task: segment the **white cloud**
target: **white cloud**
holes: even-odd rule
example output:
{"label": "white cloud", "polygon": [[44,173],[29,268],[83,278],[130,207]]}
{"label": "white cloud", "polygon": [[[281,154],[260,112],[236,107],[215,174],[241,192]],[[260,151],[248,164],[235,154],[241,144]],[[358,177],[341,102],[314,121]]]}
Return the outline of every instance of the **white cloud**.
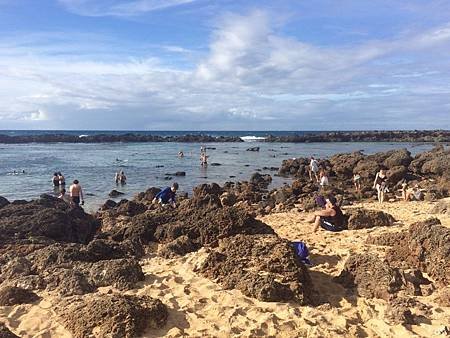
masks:
{"label": "white cloud", "polygon": [[[437,27],[426,32],[403,34],[397,38],[373,41],[354,46],[319,46],[282,35],[274,28],[270,15],[258,10],[248,15],[227,15],[220,21],[212,34],[208,53],[195,60],[196,66],[189,70],[181,70],[167,64],[159,56],[120,56],[107,54],[109,40],[91,47],[81,42],[83,53],[77,54],[77,42],[51,37],[45,44],[43,35],[39,37],[39,43],[33,42],[36,37],[0,39],[0,118],[2,125],[15,125],[17,121],[32,128],[36,122],[46,123],[51,128],[87,128],[156,129],[326,129],[402,127],[449,126],[448,95],[450,91],[450,66],[444,57],[450,50],[448,26]],[[162,49],[181,54],[189,52],[181,47],[161,44]],[[423,113],[435,114],[433,119],[421,119]],[[71,4],[86,5],[89,1],[72,1]],[[67,46],[71,46],[69,56],[56,51],[67,51]]]}

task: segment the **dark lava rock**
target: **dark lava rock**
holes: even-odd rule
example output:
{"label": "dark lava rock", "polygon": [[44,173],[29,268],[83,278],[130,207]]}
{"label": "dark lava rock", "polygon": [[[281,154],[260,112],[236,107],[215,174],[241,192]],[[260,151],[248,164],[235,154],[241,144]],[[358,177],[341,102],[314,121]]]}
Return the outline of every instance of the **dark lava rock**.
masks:
{"label": "dark lava rock", "polygon": [[165,258],[173,258],[178,256],[182,256],[190,252],[195,251],[199,249],[199,245],[195,243],[186,235],[182,235],[174,240],[162,246],[158,251],[159,255]]}
{"label": "dark lava rock", "polygon": [[393,185],[397,184],[397,183],[405,178],[407,174],[407,167],[403,166],[396,166],[394,167],[393,167],[387,171],[388,182]]}
{"label": "dark lava rock", "polygon": [[333,167],[333,171],[339,176],[350,178],[353,174],[353,171],[359,161],[363,159],[364,155],[360,152],[354,152],[352,153],[338,154],[331,157],[330,159],[330,163]]}
{"label": "dark lava rock", "polygon": [[155,197],[161,190],[161,189],[155,187],[151,187],[144,192],[139,193],[135,198],[136,201],[139,202],[147,202],[151,203],[152,201]]}
{"label": "dark lava rock", "polygon": [[107,286],[111,285],[120,290],[126,290],[134,288],[135,284],[140,281],[143,281],[145,277],[142,271],[142,269],[138,261],[134,259],[117,259],[113,260],[105,260],[94,263],[91,267],[89,273],[90,280],[98,287]]}
{"label": "dark lava rock", "polygon": [[45,243],[51,242],[50,240],[69,242],[88,243],[92,239],[99,227],[99,222],[92,216],[84,212],[83,208],[77,207],[73,208],[60,199],[43,194],[39,200],[35,200],[18,205],[13,203],[7,205],[0,209],[0,244],[17,243],[22,242],[27,243],[39,241]]}
{"label": "dark lava rock", "polygon": [[121,202],[117,207],[115,211],[119,215],[134,216],[144,212],[147,210],[147,207],[143,204],[133,201],[127,201],[122,203],[122,200]]}
{"label": "dark lava rock", "polygon": [[165,325],[168,315],[167,307],[161,301],[145,296],[140,297],[127,295],[111,294],[96,295],[98,294],[64,300],[56,306],[56,310],[60,317],[64,326],[73,334],[74,338],[81,338],[90,337],[94,335],[98,337],[125,338],[132,338],[141,336],[147,328],[160,328]]}
{"label": "dark lava rock", "polygon": [[222,192],[222,188],[217,184],[216,183],[213,183],[209,184],[202,184],[193,188],[193,197],[196,198],[202,198],[208,195],[213,195],[220,196]]}
{"label": "dark lava rock", "polygon": [[111,200],[107,200],[101,207],[100,210],[108,210],[113,208],[117,206],[117,203],[115,201]]}
{"label": "dark lava rock", "polygon": [[7,286],[0,288],[0,306],[11,306],[21,304],[29,304],[33,303],[40,298],[32,291],[17,287]]}
{"label": "dark lava rock", "polygon": [[209,165],[214,166],[220,166],[223,164],[219,163],[212,163]]}
{"label": "dark lava rock", "polygon": [[391,226],[396,220],[389,214],[376,210],[372,210],[360,208],[346,210],[346,214],[348,218],[347,227],[350,230],[355,230],[360,229],[377,227],[384,226]]}
{"label": "dark lava rock", "polygon": [[69,268],[58,268],[50,270],[52,274],[45,277],[46,286],[46,290],[51,291],[53,290],[61,296],[65,297],[77,295],[82,295],[87,293],[91,293],[96,291],[95,285],[90,281],[86,272],[79,271]]}
{"label": "dark lava rock", "polygon": [[218,249],[209,254],[200,270],[203,275],[217,281],[226,289],[236,288],[240,290],[247,296],[253,297],[263,301],[294,301],[304,304],[310,303],[313,290],[312,285],[307,269],[299,260],[289,241],[282,239],[275,235],[237,235],[237,236],[225,238],[220,241]]}
{"label": "dark lava rock", "polygon": [[387,300],[391,298],[393,294],[397,293],[402,287],[404,283],[402,276],[397,268],[392,268],[374,254],[363,253],[351,255],[347,260],[343,269],[340,274],[335,280],[347,288],[356,288],[359,295],[369,298],[379,298]]}
{"label": "dark lava rock", "polygon": [[272,179],[271,175],[267,174],[261,174],[257,172],[253,174],[252,175],[250,179],[250,183],[266,188],[271,183]]}
{"label": "dark lava rock", "polygon": [[19,337],[13,333],[7,328],[5,323],[1,322],[0,323],[0,337],[3,338],[21,338]]}
{"label": "dark lava rock", "polygon": [[260,147],[252,147],[247,149],[246,150],[246,151],[250,151],[257,152],[260,150]]}
{"label": "dark lava rock", "polygon": [[11,203],[5,198],[1,196],[0,197],[0,208],[1,208],[9,204]]}
{"label": "dark lava rock", "polygon": [[108,195],[109,197],[114,198],[118,197],[119,196],[124,195],[124,193],[116,190],[114,188]]}
{"label": "dark lava rock", "polygon": [[392,151],[390,155],[384,160],[383,165],[389,169],[400,166],[408,167],[411,162],[413,159],[410,152],[406,149],[399,149],[401,150],[396,150]]}
{"label": "dark lava rock", "polygon": [[233,193],[224,192],[220,197],[220,200],[223,206],[232,206],[237,202],[237,198],[235,194]]}
{"label": "dark lava rock", "polygon": [[179,172],[171,173],[167,173],[164,175],[169,176],[176,176],[180,177],[182,176],[186,176],[186,172],[182,171],[177,171]]}
{"label": "dark lava rock", "polygon": [[425,221],[415,223],[410,226],[405,241],[396,244],[387,252],[386,259],[390,265],[394,266],[417,269],[425,272],[439,284],[444,286],[450,284],[450,229],[441,225],[440,220],[436,218],[431,218]]}
{"label": "dark lava rock", "polygon": [[365,242],[367,244],[377,245],[384,246],[393,246],[399,243],[401,243],[405,241],[407,237],[407,232],[405,231],[400,231],[402,232],[385,233],[375,236],[369,234]]}

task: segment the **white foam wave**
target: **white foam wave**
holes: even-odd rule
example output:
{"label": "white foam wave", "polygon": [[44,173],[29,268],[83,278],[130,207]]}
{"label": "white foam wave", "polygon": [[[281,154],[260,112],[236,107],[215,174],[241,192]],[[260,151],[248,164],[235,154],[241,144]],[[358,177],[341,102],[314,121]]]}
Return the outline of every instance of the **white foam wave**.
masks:
{"label": "white foam wave", "polygon": [[249,142],[260,141],[267,139],[265,137],[251,136],[244,136],[239,138],[245,142]]}

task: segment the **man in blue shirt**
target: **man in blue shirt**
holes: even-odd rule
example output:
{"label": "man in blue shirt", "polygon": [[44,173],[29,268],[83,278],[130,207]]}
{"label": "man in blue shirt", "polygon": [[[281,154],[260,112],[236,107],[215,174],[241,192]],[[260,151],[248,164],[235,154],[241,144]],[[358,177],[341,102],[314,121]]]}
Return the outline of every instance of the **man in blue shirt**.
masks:
{"label": "man in blue shirt", "polygon": [[176,206],[176,202],[175,204],[176,198],[176,192],[178,189],[178,182],[177,184],[176,182],[172,184],[172,187],[168,187],[164,189],[157,194],[153,200],[153,203],[159,202],[157,203],[164,205],[170,203],[170,204],[174,209]]}

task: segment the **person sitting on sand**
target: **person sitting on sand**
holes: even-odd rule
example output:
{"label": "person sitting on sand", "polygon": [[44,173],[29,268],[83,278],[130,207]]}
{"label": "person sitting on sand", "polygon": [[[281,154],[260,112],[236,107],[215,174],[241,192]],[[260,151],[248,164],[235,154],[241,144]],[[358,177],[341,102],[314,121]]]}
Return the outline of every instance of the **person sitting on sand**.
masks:
{"label": "person sitting on sand", "polygon": [[314,224],[313,232],[316,232],[319,226],[326,230],[335,232],[343,230],[343,227],[345,218],[341,210],[337,205],[337,201],[335,197],[330,195],[326,200],[325,209],[315,212],[313,218],[309,222]]}
{"label": "person sitting on sand", "polygon": [[178,189],[178,183],[174,182],[171,187],[168,187],[158,193],[153,200],[153,203],[158,203],[162,205],[170,204],[173,208],[176,208],[176,192]]}
{"label": "person sitting on sand", "polygon": [[353,178],[353,183],[356,191],[358,194],[361,190],[361,177],[359,173],[354,173]]}
{"label": "person sitting on sand", "polygon": [[417,184],[411,189],[406,190],[405,201],[419,201],[423,200],[424,196],[418,185]]}
{"label": "person sitting on sand", "polygon": [[316,181],[319,182],[318,171],[319,173],[319,165],[317,160],[313,157],[311,157],[310,164],[309,176],[311,181],[313,180],[312,175],[314,174]]}
{"label": "person sitting on sand", "polygon": [[382,167],[378,173],[377,173],[374,181],[373,188],[377,190],[377,196],[379,204],[384,202],[385,193],[390,191],[389,190],[386,185],[387,181],[386,170]]}
{"label": "person sitting on sand", "polygon": [[72,185],[70,186],[69,190],[71,203],[72,203],[77,206],[80,204],[80,200],[81,201],[81,205],[84,205],[84,201],[82,188],[78,180],[74,180]]}

